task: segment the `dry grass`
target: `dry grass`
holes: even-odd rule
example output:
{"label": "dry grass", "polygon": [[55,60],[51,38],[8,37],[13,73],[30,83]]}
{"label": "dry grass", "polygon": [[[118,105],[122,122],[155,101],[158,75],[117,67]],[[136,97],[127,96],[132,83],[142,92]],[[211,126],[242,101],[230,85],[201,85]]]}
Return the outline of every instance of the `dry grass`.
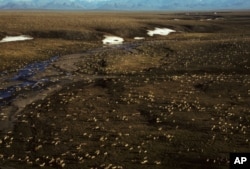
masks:
{"label": "dry grass", "polygon": [[[111,12],[109,13],[99,12],[40,12],[32,11],[28,12],[18,11],[4,11],[0,13],[0,38],[1,38],[7,35],[19,35],[24,34],[33,36],[35,39],[34,41],[16,42],[8,44],[0,44],[0,58],[2,59],[1,63],[0,70],[11,69],[17,65],[13,65],[11,60],[18,61],[18,65],[23,65],[34,60],[48,58],[58,54],[75,53],[83,50],[80,49],[72,48],[73,45],[80,46],[85,46],[84,49],[101,44],[102,35],[110,34],[120,36],[127,40],[131,40],[136,36],[146,36],[147,29],[152,29],[157,26],[160,27],[169,27],[181,32],[188,32],[189,34],[182,33],[175,35],[177,39],[188,38],[213,38],[212,33],[225,33],[240,34],[249,34],[250,27],[249,24],[239,25],[233,20],[227,21],[229,13],[219,13],[217,17],[209,13],[210,14],[195,15],[197,14],[186,15],[183,13],[174,14],[164,13],[117,13]],[[224,18],[226,20],[200,21],[200,19],[212,18],[216,20],[216,17]],[[237,15],[234,18],[239,19],[244,13]],[[86,42],[93,44],[94,45],[86,44]],[[180,20],[173,20],[177,18]]]}

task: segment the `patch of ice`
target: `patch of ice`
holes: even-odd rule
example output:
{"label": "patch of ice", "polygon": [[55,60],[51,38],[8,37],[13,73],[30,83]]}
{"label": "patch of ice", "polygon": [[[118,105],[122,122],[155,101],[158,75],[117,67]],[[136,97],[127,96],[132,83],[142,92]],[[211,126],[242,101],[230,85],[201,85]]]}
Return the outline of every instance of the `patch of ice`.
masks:
{"label": "patch of ice", "polygon": [[145,39],[145,37],[134,37],[135,40],[141,40]]}
{"label": "patch of ice", "polygon": [[0,41],[0,43],[8,42],[17,41],[32,40],[33,38],[29,36],[25,35],[22,35],[18,36],[7,36]]}
{"label": "patch of ice", "polygon": [[155,28],[155,30],[148,30],[148,33],[146,33],[150,36],[154,36],[155,34],[165,36],[171,33],[172,32],[176,32],[176,31],[171,29],[165,28]]}
{"label": "patch of ice", "polygon": [[104,37],[106,38],[102,40],[103,44],[109,45],[113,45],[122,44],[124,41],[124,39],[120,37],[114,36],[109,36],[105,35]]}

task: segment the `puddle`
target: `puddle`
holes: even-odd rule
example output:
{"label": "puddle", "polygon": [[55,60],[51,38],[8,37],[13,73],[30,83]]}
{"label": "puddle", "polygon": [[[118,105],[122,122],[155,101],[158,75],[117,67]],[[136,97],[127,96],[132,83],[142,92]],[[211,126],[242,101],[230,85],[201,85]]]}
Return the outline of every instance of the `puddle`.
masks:
{"label": "puddle", "polygon": [[120,37],[114,36],[109,36],[105,35],[104,37],[106,38],[102,40],[103,44],[109,45],[113,45],[122,44],[124,41],[124,39]]}
{"label": "puddle", "polygon": [[29,36],[25,35],[22,35],[18,36],[7,36],[0,41],[0,43],[8,42],[19,41],[32,40],[33,38]]}
{"label": "puddle", "polygon": [[165,28],[155,28],[155,30],[148,30],[148,33],[146,33],[150,36],[159,35],[165,36],[173,32],[177,32],[176,31],[171,29]]}
{"label": "puddle", "polygon": [[19,70],[15,76],[13,78],[9,79],[9,81],[14,83],[15,84],[4,89],[0,89],[0,106],[2,106],[8,104],[15,96],[18,92],[25,90],[30,90],[39,89],[39,86],[43,86],[40,84],[43,84],[47,82],[49,80],[43,79],[42,79],[38,81],[35,81],[28,79],[40,72],[44,71],[46,67],[57,59],[59,57],[54,57],[46,61],[32,63],[23,68]]}

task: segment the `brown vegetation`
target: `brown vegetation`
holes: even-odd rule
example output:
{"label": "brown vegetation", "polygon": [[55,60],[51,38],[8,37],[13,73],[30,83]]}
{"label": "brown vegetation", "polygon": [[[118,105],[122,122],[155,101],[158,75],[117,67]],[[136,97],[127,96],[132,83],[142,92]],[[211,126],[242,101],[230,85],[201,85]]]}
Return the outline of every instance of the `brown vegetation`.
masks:
{"label": "brown vegetation", "polygon": [[[0,38],[6,36],[26,34],[34,37],[34,41],[17,42],[9,44],[1,44],[0,46],[1,54],[0,52],[1,63],[0,70],[12,69],[12,67],[16,67],[38,59],[44,59],[55,55],[81,52],[94,46],[101,43],[104,35],[108,34],[120,36],[130,41],[134,36],[146,36],[147,29],[153,29],[155,26],[172,28],[182,33],[176,36],[177,39],[181,39],[206,38],[206,37],[218,39],[220,36],[225,37],[229,33],[239,37],[248,34],[247,32],[250,28],[249,24],[241,20],[245,14],[235,15],[232,20],[229,13],[220,13],[217,15],[209,14],[194,14],[186,15],[182,13],[178,14],[158,13],[121,13],[85,12],[40,12],[32,11],[28,12],[16,11],[6,11],[0,13]],[[238,24],[239,20],[245,23],[243,24]],[[208,21],[205,19],[213,19],[212,21]],[[210,33],[216,33],[214,36]]]}

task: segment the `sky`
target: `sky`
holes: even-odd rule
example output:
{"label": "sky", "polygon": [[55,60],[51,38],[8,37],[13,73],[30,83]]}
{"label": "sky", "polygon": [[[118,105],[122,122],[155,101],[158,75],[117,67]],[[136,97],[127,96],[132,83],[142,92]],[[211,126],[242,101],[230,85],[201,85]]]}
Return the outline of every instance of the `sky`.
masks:
{"label": "sky", "polygon": [[[32,4],[32,7],[43,8],[47,4],[52,2],[54,3],[54,7],[59,6],[63,9],[63,5],[58,5],[60,3],[62,4],[66,2],[68,6],[73,2],[75,6],[85,7],[85,9],[91,8],[108,9],[130,9],[134,10],[139,9],[192,9],[204,9],[208,8],[221,9],[250,9],[250,0],[0,0],[0,9],[16,8],[22,7],[20,2],[25,2],[25,6],[22,8],[29,8],[29,5]],[[74,5],[72,4],[72,9]],[[11,4],[7,4],[11,2]]]}

